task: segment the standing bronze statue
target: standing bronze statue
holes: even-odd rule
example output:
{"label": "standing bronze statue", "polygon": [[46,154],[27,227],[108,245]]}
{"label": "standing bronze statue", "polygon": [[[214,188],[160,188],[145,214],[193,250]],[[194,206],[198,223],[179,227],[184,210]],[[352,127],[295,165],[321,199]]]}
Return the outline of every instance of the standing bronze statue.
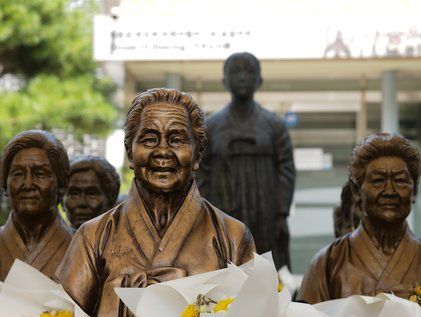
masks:
{"label": "standing bronze statue", "polygon": [[29,264],[51,278],[55,278],[55,272],[63,257],[72,238],[71,230],[65,224],[58,212],[58,206],[68,181],[69,163],[67,155],[63,145],[55,136],[47,132],[38,130],[28,130],[17,135],[7,144],[3,154],[1,165],[2,185],[10,201],[12,208],[8,219],[4,226],[0,228],[0,280],[4,280],[15,259],[19,259]]}
{"label": "standing bronze statue", "polygon": [[287,222],[295,184],[295,172],[291,141],[284,121],[276,114],[266,110],[253,100],[254,94],[262,83],[259,61],[250,53],[235,53],[225,61],[223,83],[231,94],[231,102],[220,111],[210,116],[206,122],[208,130],[208,147],[201,164],[198,180],[200,191],[205,198],[232,216],[244,222],[251,229],[259,254],[271,250],[277,268],[286,265],[290,266],[289,247],[289,232]]}
{"label": "standing bronze statue", "polygon": [[134,173],[134,179],[127,200],[108,212],[82,225],[76,233],[67,253],[57,272],[57,276],[65,289],[90,316],[111,317],[131,315],[114,292],[114,287],[145,287],[151,284],[222,268],[230,262],[241,264],[251,259],[255,249],[252,235],[244,224],[226,215],[201,197],[194,179],[206,142],[206,130],[202,111],[189,95],[173,89],[152,89],[137,96],[130,107],[125,124],[125,145],[130,167]]}
{"label": "standing bronze statue", "polygon": [[376,134],[368,137],[355,147],[350,160],[349,169],[349,180],[351,189],[362,212],[362,218],[359,226],[355,231],[335,240],[331,245],[319,251],[313,260],[300,288],[298,299],[311,303],[346,297],[355,294],[374,296],[381,292],[393,293],[398,296],[408,299],[409,293],[421,280],[421,241],[412,234],[406,221],[416,197],[420,172],[420,156],[416,147],[401,135]]}
{"label": "standing bronze statue", "polygon": [[65,192],[63,200],[63,206],[70,222],[73,228],[77,229],[85,222],[113,208],[118,196],[120,187],[120,181],[119,176],[114,167],[105,159],[97,156],[87,155],[81,155],[71,159],[70,163],[69,184]]}

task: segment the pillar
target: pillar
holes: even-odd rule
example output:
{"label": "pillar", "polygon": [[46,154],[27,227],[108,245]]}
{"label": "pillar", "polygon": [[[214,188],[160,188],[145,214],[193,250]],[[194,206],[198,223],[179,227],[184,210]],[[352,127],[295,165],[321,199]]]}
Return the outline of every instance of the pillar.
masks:
{"label": "pillar", "polygon": [[356,131],[357,129],[356,137],[356,141],[357,143],[367,135],[367,119],[366,98],[366,79],[363,77],[360,82],[360,103],[359,110],[357,113],[357,122]]}
{"label": "pillar", "polygon": [[387,71],[382,74],[382,95],[381,118],[381,131],[391,133],[399,133],[399,109],[396,96],[397,92],[396,83],[396,71]]}

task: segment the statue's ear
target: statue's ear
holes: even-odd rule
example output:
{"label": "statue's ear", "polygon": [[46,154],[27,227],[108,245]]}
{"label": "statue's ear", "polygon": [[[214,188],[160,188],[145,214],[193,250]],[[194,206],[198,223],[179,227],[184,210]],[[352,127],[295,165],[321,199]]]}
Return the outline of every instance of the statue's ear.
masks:
{"label": "statue's ear", "polygon": [[256,84],[256,88],[259,88],[263,83],[263,79],[260,75]]}
{"label": "statue's ear", "polygon": [[197,171],[199,169],[201,160],[202,160],[203,154],[202,156],[202,152],[199,152],[197,155],[196,159],[193,166],[193,171]]}
{"label": "statue's ear", "polygon": [[127,158],[129,162],[129,168],[133,170],[133,161],[132,150],[131,145],[127,144],[127,140],[124,140],[124,145],[126,153]]}
{"label": "statue's ear", "polygon": [[128,167],[132,170],[134,169],[134,165],[133,160],[131,149],[127,149],[127,146],[126,148],[126,153],[128,161],[129,162]]}
{"label": "statue's ear", "polygon": [[415,204],[418,191],[418,184],[414,184],[413,189],[413,193],[411,199],[411,203],[414,204]]}
{"label": "statue's ear", "polygon": [[416,202],[416,198],[418,193],[418,188],[419,184],[418,181],[416,182],[414,182],[413,193],[412,203],[414,204]]}

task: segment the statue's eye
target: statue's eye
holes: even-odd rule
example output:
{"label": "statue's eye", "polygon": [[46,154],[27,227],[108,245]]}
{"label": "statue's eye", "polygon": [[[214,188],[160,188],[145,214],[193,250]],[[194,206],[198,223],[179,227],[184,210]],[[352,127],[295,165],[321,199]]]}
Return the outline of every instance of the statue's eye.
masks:
{"label": "statue's eye", "polygon": [[169,142],[171,146],[176,146],[174,147],[181,146],[184,142],[184,140],[182,136],[180,135],[172,135],[170,138]]}
{"label": "statue's eye", "polygon": [[158,137],[156,135],[149,133],[147,134],[141,138],[141,143],[148,147],[152,147],[157,145],[159,142]]}
{"label": "statue's eye", "polygon": [[406,179],[402,177],[399,177],[395,179],[395,183],[400,184],[406,184],[408,183],[407,179]]}
{"label": "statue's eye", "polygon": [[46,172],[42,170],[37,170],[35,173],[36,176],[40,178],[43,178],[48,176]]}
{"label": "statue's eye", "polygon": [[66,195],[69,196],[75,196],[79,195],[79,191],[78,190],[74,188],[70,188],[67,192]]}
{"label": "statue's eye", "polygon": [[10,176],[17,177],[23,176],[23,171],[21,170],[13,170],[10,174]]}
{"label": "statue's eye", "polygon": [[371,182],[372,183],[375,185],[379,185],[384,183],[385,179],[381,177],[376,177],[372,179]]}
{"label": "statue's eye", "polygon": [[100,192],[96,189],[91,189],[87,190],[86,194],[90,197],[93,198],[91,197],[95,197],[100,196]]}

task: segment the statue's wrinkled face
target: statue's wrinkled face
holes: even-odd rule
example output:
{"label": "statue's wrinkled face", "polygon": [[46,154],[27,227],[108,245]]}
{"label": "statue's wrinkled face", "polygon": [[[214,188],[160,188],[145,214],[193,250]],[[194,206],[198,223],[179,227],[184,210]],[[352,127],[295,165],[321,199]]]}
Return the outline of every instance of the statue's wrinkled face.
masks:
{"label": "statue's wrinkled face", "polygon": [[378,221],[392,223],[398,221],[402,221],[410,214],[412,200],[414,192],[414,185],[406,164],[403,160],[397,157],[381,157],[372,161],[367,165],[365,177],[364,181],[359,191],[362,209],[367,214],[369,218]]}
{"label": "statue's wrinkled face", "polygon": [[231,61],[227,68],[225,73],[224,84],[227,89],[235,96],[239,98],[246,98],[251,97],[262,82],[259,70],[257,66],[250,58],[244,57],[239,57]]}
{"label": "statue's wrinkled face", "polygon": [[196,145],[188,114],[183,106],[160,103],[145,106],[141,115],[140,125],[132,145],[132,161],[129,166],[134,170],[135,177],[138,182],[152,191],[158,193],[178,191],[185,187],[190,181],[193,175],[193,171],[198,170],[198,164],[196,152]]}
{"label": "statue's wrinkled face", "polygon": [[34,216],[50,212],[57,205],[57,180],[45,150],[37,148],[30,148],[19,151],[14,157],[12,161],[7,179],[7,191],[13,210],[18,213],[23,215]]}
{"label": "statue's wrinkled face", "polygon": [[85,222],[97,216],[106,211],[108,200],[100,184],[100,182],[94,170],[90,169],[84,171],[76,172],[71,176],[68,187],[63,198],[64,207],[67,213],[69,220],[74,228],[78,228]]}

